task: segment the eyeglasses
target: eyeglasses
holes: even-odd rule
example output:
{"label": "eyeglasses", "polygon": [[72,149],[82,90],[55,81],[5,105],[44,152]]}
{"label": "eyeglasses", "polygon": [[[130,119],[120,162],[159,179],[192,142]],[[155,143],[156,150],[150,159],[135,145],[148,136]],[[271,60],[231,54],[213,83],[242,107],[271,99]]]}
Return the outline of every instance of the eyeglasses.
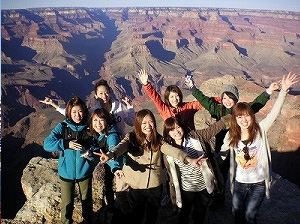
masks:
{"label": "eyeglasses", "polygon": [[249,150],[247,146],[246,145],[243,149],[244,155],[244,159],[247,161],[251,159],[250,155],[249,154]]}

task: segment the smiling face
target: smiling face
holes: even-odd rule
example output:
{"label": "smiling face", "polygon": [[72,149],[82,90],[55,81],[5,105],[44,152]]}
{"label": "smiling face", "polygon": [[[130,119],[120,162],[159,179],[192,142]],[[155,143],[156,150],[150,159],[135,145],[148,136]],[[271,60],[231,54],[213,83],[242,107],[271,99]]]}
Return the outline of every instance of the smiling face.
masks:
{"label": "smiling face", "polygon": [[80,123],[81,122],[83,118],[84,112],[82,107],[78,105],[76,105],[72,107],[71,111],[70,115],[71,113],[71,118],[73,122],[78,123]]}
{"label": "smiling face", "polygon": [[224,92],[222,99],[222,104],[228,109],[232,108],[235,104],[235,101],[231,98],[225,93]]}
{"label": "smiling face", "polygon": [[170,137],[177,143],[175,144],[181,145],[182,139],[183,139],[184,131],[178,124],[175,124],[175,125],[174,129],[170,130],[169,133]]}
{"label": "smiling face", "polygon": [[178,93],[171,91],[169,95],[169,99],[168,99],[172,107],[177,108],[180,101],[180,95],[179,97]]}
{"label": "smiling face", "polygon": [[107,125],[107,123],[106,119],[102,118],[99,117],[95,114],[92,119],[92,126],[93,130],[94,130],[99,134],[103,134],[105,129],[106,129]]}
{"label": "smiling face", "polygon": [[236,116],[236,121],[238,125],[241,129],[242,130],[248,130],[248,129],[252,123],[252,119],[250,115],[246,113],[244,113],[244,114]]}
{"label": "smiling face", "polygon": [[96,99],[100,100],[101,102],[105,104],[108,103],[111,97],[110,98],[110,93],[108,88],[104,85],[101,85],[97,87],[96,96],[95,94]]}
{"label": "smiling face", "polygon": [[155,125],[154,121],[148,113],[142,120],[141,125],[141,129],[142,133],[146,135],[147,137],[151,136],[152,133],[154,129]]}

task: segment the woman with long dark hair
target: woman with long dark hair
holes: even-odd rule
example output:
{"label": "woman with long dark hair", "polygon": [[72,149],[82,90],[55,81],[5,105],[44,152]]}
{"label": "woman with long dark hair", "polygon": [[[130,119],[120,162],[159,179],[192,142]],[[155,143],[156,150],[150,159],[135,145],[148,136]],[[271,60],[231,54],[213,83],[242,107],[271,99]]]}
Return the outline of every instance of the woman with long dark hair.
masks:
{"label": "woman with long dark hair", "polygon": [[[163,131],[164,139],[169,143],[187,153],[190,157],[195,158],[201,156],[205,157],[206,159],[202,164],[201,168],[194,167],[189,164],[185,164],[178,160],[168,156],[164,155],[169,164],[167,167],[170,174],[170,189],[172,201],[176,201],[176,205],[180,208],[179,224],[188,224],[191,216],[194,223],[205,223],[207,209],[213,190],[221,183],[217,183],[216,175],[220,175],[220,171],[212,167],[214,158],[209,142],[212,137],[225,128],[229,128],[231,115],[228,115],[221,118],[222,119],[205,129],[188,131],[184,123],[176,117],[172,117],[165,120]],[[177,176],[177,170],[179,170],[179,174]]]}
{"label": "woman with long dark hair", "polygon": [[145,217],[145,224],[151,224],[156,223],[161,199],[163,178],[162,155],[163,153],[175,158],[185,163],[190,163],[196,166],[200,166],[201,162],[201,158],[192,158],[186,153],[177,148],[170,145],[164,141],[162,136],[157,131],[155,118],[152,112],[147,109],[143,109],[136,113],[133,131],[127,134],[123,140],[111,151],[107,154],[101,151],[101,153],[94,153],[100,156],[103,163],[111,159],[116,159],[127,152],[126,164],[122,167],[125,175],[123,178],[125,182],[129,184],[130,188],[129,193],[131,199],[133,203],[134,219],[134,223],[140,224]]}
{"label": "woman with long dark hair", "polygon": [[[211,115],[212,117],[218,121],[221,117],[226,115],[231,114],[233,106],[239,101],[239,93],[238,88],[234,85],[229,85],[225,86],[221,92],[220,103],[215,98],[209,97],[202,93],[202,91],[195,87],[193,79],[186,80],[186,85],[191,89],[192,94],[202,105]],[[251,102],[248,103],[255,113],[265,106],[269,99],[273,91],[278,89],[278,86],[276,82],[272,82],[269,87]],[[225,200],[225,184],[223,190],[214,192],[213,198],[211,202],[210,209],[215,210],[223,204]],[[228,130],[223,130],[216,135],[215,140],[215,152],[219,152],[223,143],[223,140],[227,131]],[[221,172],[225,183],[226,183],[229,167],[229,155],[226,160],[219,164]]]}

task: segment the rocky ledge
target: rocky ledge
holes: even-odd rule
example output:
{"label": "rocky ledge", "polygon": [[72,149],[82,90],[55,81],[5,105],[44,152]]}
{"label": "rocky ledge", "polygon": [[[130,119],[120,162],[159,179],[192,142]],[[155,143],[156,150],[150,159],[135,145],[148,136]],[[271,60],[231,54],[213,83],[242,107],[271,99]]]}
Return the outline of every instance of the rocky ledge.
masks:
{"label": "rocky ledge", "polygon": [[[23,190],[27,200],[23,207],[19,211],[13,220],[2,220],[2,223],[59,223],[60,213],[60,199],[61,201],[59,179],[57,173],[57,159],[47,159],[40,157],[33,157],[24,170],[21,181]],[[300,192],[297,186],[282,178],[278,174],[272,173],[273,181],[271,192],[271,199],[265,199],[263,203],[259,214],[258,223],[273,224],[281,223],[290,224],[294,224],[299,223],[300,211]],[[97,170],[93,176],[93,205],[95,221],[99,223],[103,217],[103,212],[101,212],[101,208],[104,202],[103,195],[103,167],[99,165]],[[233,223],[233,218],[231,214],[231,197],[227,182],[226,200],[225,204],[216,211],[209,211],[206,223],[221,223],[225,224]],[[161,207],[158,224],[170,224],[178,221],[178,215],[173,215],[170,204],[166,207]],[[81,223],[81,205],[78,196],[75,198],[74,223]]]}

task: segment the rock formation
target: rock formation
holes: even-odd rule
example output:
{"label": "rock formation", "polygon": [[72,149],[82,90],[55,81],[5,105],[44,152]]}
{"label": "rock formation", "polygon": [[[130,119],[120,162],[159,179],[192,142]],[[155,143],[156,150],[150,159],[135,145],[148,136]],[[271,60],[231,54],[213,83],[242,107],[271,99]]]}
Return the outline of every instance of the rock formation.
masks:
{"label": "rock formation", "polygon": [[[77,95],[86,100],[89,107],[94,103],[93,84],[101,78],[107,79],[116,97],[120,98],[126,95],[132,98],[136,109],[149,108],[156,113],[157,120],[161,122],[155,107],[144,94],[137,76],[138,69],[145,68],[150,74],[150,80],[159,93],[163,94],[166,86],[175,84],[182,88],[187,100],[194,100],[184,85],[184,75],[191,70],[196,84],[208,96],[217,96],[224,85],[233,84],[238,86],[242,100],[251,101],[272,82],[279,79],[290,70],[300,75],[300,32],[299,28],[300,13],[294,12],[198,8],[43,8],[22,10],[2,10],[1,17],[1,43],[2,139],[2,169],[3,173],[2,200],[2,216],[10,217],[15,215],[25,202],[25,197],[20,185],[22,173],[32,157],[52,158],[42,152],[42,140],[56,124],[64,118],[53,110],[37,101],[48,95],[60,104],[65,104],[72,96]],[[272,148],[286,153],[299,150],[299,96],[300,86],[298,82],[288,96],[281,114],[272,128],[269,135]],[[278,93],[274,93],[267,105],[257,116],[260,120],[270,110]],[[195,116],[199,126],[206,120],[210,120],[209,113],[202,111]],[[27,200],[36,197],[43,198],[44,193],[30,193],[33,190],[25,190]],[[10,192],[16,203],[10,202],[8,196]],[[59,195],[51,202],[57,203]],[[29,201],[27,207],[34,206]],[[44,219],[39,213],[38,218]]]}
{"label": "rock formation", "polygon": [[[28,164],[24,170],[21,182],[27,201],[17,214],[14,220],[2,220],[2,223],[59,223],[60,217],[60,188],[59,179],[57,173],[57,160],[53,159],[44,159],[40,157],[34,157]],[[298,223],[300,213],[299,209],[300,203],[300,192],[297,186],[281,178],[280,176],[273,173],[273,184],[271,190],[271,199],[267,200],[265,199],[260,210],[258,219],[258,223],[273,224],[279,223],[294,224]],[[206,223],[216,223],[229,224],[233,222],[233,218],[231,214],[231,195],[229,192],[229,187],[227,182],[226,200],[225,204],[219,210],[212,212],[208,212]],[[103,204],[103,181],[101,177],[103,169],[100,168],[100,173],[94,174],[93,185],[93,200],[94,220],[98,223],[104,214],[99,213],[100,209]],[[174,215],[170,206],[165,208],[161,207],[159,214],[159,218],[158,223],[163,224],[170,224],[178,221],[178,215]],[[75,200],[75,207],[73,217],[75,223],[79,223],[82,221],[81,214],[81,205],[78,195]]]}

